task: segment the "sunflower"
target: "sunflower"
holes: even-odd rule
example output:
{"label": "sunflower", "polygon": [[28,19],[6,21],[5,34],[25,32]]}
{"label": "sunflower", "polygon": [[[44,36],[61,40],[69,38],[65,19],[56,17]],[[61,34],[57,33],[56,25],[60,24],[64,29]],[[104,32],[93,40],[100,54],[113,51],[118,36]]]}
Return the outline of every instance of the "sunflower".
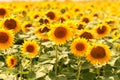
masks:
{"label": "sunflower", "polygon": [[15,56],[11,55],[12,56],[7,56],[6,61],[7,66],[10,68],[12,68],[17,65],[17,58]]}
{"label": "sunflower", "polygon": [[105,24],[101,24],[99,25],[94,28],[94,32],[97,34],[98,38],[104,37],[108,35],[110,33],[111,29],[109,25]]}
{"label": "sunflower", "polygon": [[103,44],[95,44],[91,46],[90,46],[86,54],[86,56],[87,60],[91,62],[91,63],[96,65],[99,64],[103,64],[108,61],[110,60],[111,56],[111,52],[108,46]]}
{"label": "sunflower", "polygon": [[50,24],[51,22],[52,21],[48,18],[47,17],[43,18],[39,18],[38,21],[40,24],[40,25],[45,24]]}
{"label": "sunflower", "polygon": [[84,38],[89,40],[90,39],[95,39],[96,38],[95,34],[92,34],[94,33],[90,30],[86,29],[82,30],[80,30],[79,34],[78,34],[80,38]]}
{"label": "sunflower", "polygon": [[40,11],[33,11],[33,10],[29,12],[28,15],[32,21],[33,20],[38,18],[42,15],[40,15]]}
{"label": "sunflower", "polygon": [[48,10],[48,12],[47,10],[45,14],[46,16],[47,17],[51,20],[56,20],[57,19],[58,11],[56,10]]}
{"label": "sunflower", "polygon": [[19,20],[18,20],[15,18],[4,18],[2,21],[2,25],[5,30],[11,30],[15,33],[17,33],[20,29],[20,27]]}
{"label": "sunflower", "polygon": [[2,7],[0,9],[0,18],[1,18],[7,15],[7,9],[6,9]]}
{"label": "sunflower", "polygon": [[71,39],[73,34],[71,28],[68,27],[63,24],[54,24],[54,27],[52,27],[48,34],[48,35],[50,39],[51,40],[55,42],[56,44],[61,45],[66,43],[66,40],[70,40]]}
{"label": "sunflower", "polygon": [[86,15],[84,14],[80,19],[81,22],[88,23],[92,20],[92,17],[90,15]]}
{"label": "sunflower", "polygon": [[82,38],[78,38],[74,40],[71,45],[71,50],[75,56],[83,56],[86,51],[88,47],[88,43],[86,39]]}
{"label": "sunflower", "polygon": [[26,33],[30,31],[29,28],[33,26],[31,22],[27,21],[26,21],[22,24],[21,28],[24,33]]}
{"label": "sunflower", "polygon": [[39,46],[35,40],[31,40],[33,41],[25,41],[23,44],[21,49],[23,54],[27,56],[29,58],[33,58],[37,55],[39,50]]}
{"label": "sunflower", "polygon": [[48,39],[48,33],[50,30],[51,29],[47,26],[43,25],[43,26],[36,28],[35,33],[36,36],[41,39]]}
{"label": "sunflower", "polygon": [[12,32],[13,31],[7,30],[2,30],[1,28],[0,33],[0,49],[2,49],[3,50],[8,48],[13,45],[14,40],[14,36]]}

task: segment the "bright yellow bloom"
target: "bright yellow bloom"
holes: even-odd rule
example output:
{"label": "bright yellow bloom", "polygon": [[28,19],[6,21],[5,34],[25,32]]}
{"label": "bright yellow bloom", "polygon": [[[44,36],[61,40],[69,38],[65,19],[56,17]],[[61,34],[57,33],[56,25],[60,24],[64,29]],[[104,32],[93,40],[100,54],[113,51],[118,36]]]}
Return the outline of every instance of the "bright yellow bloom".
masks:
{"label": "bright yellow bloom", "polygon": [[6,61],[7,66],[10,68],[12,68],[17,65],[17,58],[16,57],[12,55],[13,56],[7,56]]}
{"label": "bright yellow bloom", "polygon": [[23,54],[27,56],[29,58],[33,58],[38,54],[39,50],[39,46],[35,40],[31,40],[33,41],[25,41],[23,44],[21,49]]}

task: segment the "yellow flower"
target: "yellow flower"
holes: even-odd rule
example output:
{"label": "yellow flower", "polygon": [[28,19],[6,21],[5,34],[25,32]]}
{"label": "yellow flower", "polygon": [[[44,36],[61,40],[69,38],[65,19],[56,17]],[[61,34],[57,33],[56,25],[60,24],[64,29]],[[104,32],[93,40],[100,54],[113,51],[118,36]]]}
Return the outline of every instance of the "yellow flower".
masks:
{"label": "yellow flower", "polygon": [[94,28],[94,32],[95,32],[98,38],[104,37],[108,35],[110,33],[111,29],[109,25],[105,24],[100,24],[102,25],[98,25],[98,26]]}
{"label": "yellow flower", "polygon": [[83,29],[85,30],[80,30],[79,34],[78,34],[80,38],[84,38],[89,40],[90,39],[95,39],[96,37],[96,35],[91,31],[93,30]]}
{"label": "yellow flower", "polygon": [[3,7],[0,7],[0,18],[2,18],[8,14],[7,9]]}
{"label": "yellow flower", "polygon": [[3,50],[8,48],[12,46],[14,41],[14,36],[12,32],[13,31],[7,30],[0,30],[0,49],[2,49]]}
{"label": "yellow flower", "polygon": [[23,44],[21,49],[23,54],[27,56],[29,58],[33,58],[38,54],[39,50],[39,46],[35,40],[31,40],[33,41],[25,41]]}
{"label": "yellow flower", "polygon": [[91,46],[90,46],[88,50],[87,51],[86,56],[87,60],[89,60],[92,64],[96,65],[99,64],[103,64],[107,62],[111,59],[111,52],[108,46],[103,44],[95,44]]}
{"label": "yellow flower", "polygon": [[1,23],[2,23],[2,27],[6,30],[11,30],[15,33],[17,33],[21,28],[20,27],[19,20],[15,18],[11,17],[9,18],[4,18]]}
{"label": "yellow flower", "polygon": [[51,40],[57,44],[59,45],[67,43],[66,42],[66,41],[71,39],[73,34],[71,29],[63,24],[54,24],[54,27],[52,27],[49,33],[48,34],[48,35],[50,39]]}
{"label": "yellow flower", "polygon": [[41,26],[37,28],[36,27],[35,34],[36,36],[41,39],[48,39],[48,33],[50,30],[51,29],[47,26],[43,25],[44,26]]}
{"label": "yellow flower", "polygon": [[6,61],[7,66],[10,68],[12,68],[17,65],[17,58],[15,56],[11,55],[12,56],[7,56]]}
{"label": "yellow flower", "polygon": [[33,26],[31,22],[29,21],[24,21],[24,22],[21,27],[22,31],[25,33],[29,32],[31,30],[27,29]]}
{"label": "yellow flower", "polygon": [[58,15],[58,11],[56,10],[49,10],[45,12],[46,17],[47,17],[52,20],[56,20],[58,16],[56,15]]}
{"label": "yellow flower", "polygon": [[89,44],[88,43],[86,39],[82,38],[79,38],[75,39],[72,43],[70,49],[71,47],[71,50],[75,56],[84,56],[85,53],[87,49]]}

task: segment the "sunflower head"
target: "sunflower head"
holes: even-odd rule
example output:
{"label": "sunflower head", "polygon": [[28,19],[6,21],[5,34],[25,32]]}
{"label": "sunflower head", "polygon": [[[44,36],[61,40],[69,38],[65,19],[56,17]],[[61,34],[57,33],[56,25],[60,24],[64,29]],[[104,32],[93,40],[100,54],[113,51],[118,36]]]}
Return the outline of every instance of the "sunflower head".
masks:
{"label": "sunflower head", "polygon": [[38,54],[39,50],[39,46],[35,40],[31,40],[33,41],[25,41],[22,46],[21,50],[22,50],[23,55],[27,56],[29,58],[33,58]]}
{"label": "sunflower head", "polygon": [[86,39],[82,38],[78,38],[74,40],[71,45],[71,50],[75,56],[83,56],[85,53],[88,47],[88,43]]}
{"label": "sunflower head", "polygon": [[88,23],[90,22],[92,18],[90,18],[92,17],[88,15],[88,16],[83,15],[80,19],[81,22]]}
{"label": "sunflower head", "polygon": [[97,38],[96,37],[91,30],[85,29],[83,31],[82,29],[79,33],[79,37],[82,38],[84,38],[88,40],[93,39]]}
{"label": "sunflower head", "polygon": [[2,25],[5,30],[11,30],[15,33],[17,33],[20,29],[20,27],[19,20],[18,20],[15,18],[9,17],[11,18],[4,18],[2,21]]}
{"label": "sunflower head", "polygon": [[5,50],[3,49],[7,49],[13,45],[14,40],[14,36],[12,31],[8,30],[0,30],[0,49]]}
{"label": "sunflower head", "polygon": [[91,46],[90,46],[86,54],[86,56],[87,60],[88,60],[93,64],[97,65],[98,64],[103,64],[109,61],[111,57],[111,53],[109,47],[107,45],[101,44],[95,44]]}
{"label": "sunflower head", "polygon": [[7,15],[7,9],[3,8],[0,8],[0,18],[1,18]]}
{"label": "sunflower head", "polygon": [[57,20],[58,16],[60,13],[61,12],[57,12],[59,11],[54,9],[54,10],[49,9],[51,10],[47,10],[45,13],[45,16],[49,18],[51,20]]}
{"label": "sunflower head", "polygon": [[15,56],[11,55],[9,56],[7,56],[6,61],[7,66],[10,68],[12,68],[16,66],[17,64],[17,58]]}
{"label": "sunflower head", "polygon": [[98,35],[97,36],[101,38],[101,37],[105,37],[106,36],[110,33],[111,29],[109,25],[105,24],[102,24],[97,26],[94,28],[94,32]]}
{"label": "sunflower head", "polygon": [[35,33],[36,36],[41,39],[48,39],[48,32],[50,31],[50,27],[48,26],[43,25],[40,27],[36,28]]}
{"label": "sunflower head", "polygon": [[71,30],[72,29],[68,27],[63,24],[54,24],[54,28],[53,26],[48,34],[50,38],[50,40],[51,40],[57,44],[59,45],[67,43],[66,42],[66,41],[71,39],[73,34]]}
{"label": "sunflower head", "polygon": [[29,28],[33,26],[31,22],[30,21],[26,21],[22,24],[21,28],[24,33],[26,33],[30,31],[30,29]]}

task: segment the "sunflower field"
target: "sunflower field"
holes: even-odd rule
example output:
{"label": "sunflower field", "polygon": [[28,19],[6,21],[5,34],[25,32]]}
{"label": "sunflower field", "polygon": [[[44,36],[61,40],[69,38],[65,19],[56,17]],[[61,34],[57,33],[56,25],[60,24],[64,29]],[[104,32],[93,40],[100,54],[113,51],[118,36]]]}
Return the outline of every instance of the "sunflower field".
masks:
{"label": "sunflower field", "polygon": [[101,0],[91,1],[69,2],[68,0],[65,2],[57,2],[56,0],[53,2],[0,2],[0,80],[120,80],[120,10],[119,8],[120,2],[112,0],[100,1]]}

